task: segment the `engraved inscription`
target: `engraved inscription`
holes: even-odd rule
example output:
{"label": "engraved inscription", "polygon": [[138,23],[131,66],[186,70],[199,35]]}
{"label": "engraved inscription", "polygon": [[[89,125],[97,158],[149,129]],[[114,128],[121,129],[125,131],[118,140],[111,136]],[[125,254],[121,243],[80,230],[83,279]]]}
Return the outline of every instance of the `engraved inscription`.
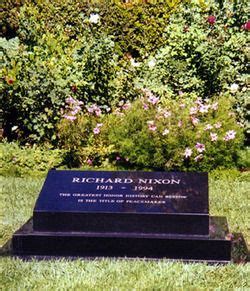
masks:
{"label": "engraved inscription", "polygon": [[83,177],[73,177],[72,182],[73,183],[85,183],[108,184],[106,183],[113,184],[129,184],[133,183],[140,184],[151,184],[155,185],[157,184],[170,185],[177,184],[179,185],[181,181],[180,179],[144,179],[140,178],[136,180],[134,180],[130,178],[107,178],[109,179],[103,178],[97,178],[87,177],[89,178]]}

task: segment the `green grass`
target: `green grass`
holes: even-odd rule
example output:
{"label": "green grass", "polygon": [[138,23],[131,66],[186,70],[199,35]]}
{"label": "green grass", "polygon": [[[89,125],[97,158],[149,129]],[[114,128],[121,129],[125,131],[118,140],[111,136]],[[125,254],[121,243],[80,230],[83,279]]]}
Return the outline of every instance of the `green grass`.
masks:
{"label": "green grass", "polygon": [[[120,260],[110,259],[90,261],[82,260],[68,261],[63,259],[55,261],[35,261],[25,262],[21,260],[12,258],[4,254],[0,259],[0,290],[129,290],[155,290],[159,289],[182,290],[197,290],[208,289],[229,290],[235,288],[250,289],[250,264],[231,264],[224,266],[209,266],[205,264],[189,264],[169,262],[165,260],[157,261],[131,260]],[[234,179],[219,173],[210,179],[210,211],[211,215],[227,216],[228,221],[231,232],[235,233],[240,232],[248,243],[250,242],[248,201],[247,197],[249,186],[249,174],[234,175]],[[0,180],[4,190],[0,198],[0,245],[3,246],[11,237],[14,231],[20,227],[32,214],[34,204],[43,182],[44,178],[23,178],[5,177]]]}

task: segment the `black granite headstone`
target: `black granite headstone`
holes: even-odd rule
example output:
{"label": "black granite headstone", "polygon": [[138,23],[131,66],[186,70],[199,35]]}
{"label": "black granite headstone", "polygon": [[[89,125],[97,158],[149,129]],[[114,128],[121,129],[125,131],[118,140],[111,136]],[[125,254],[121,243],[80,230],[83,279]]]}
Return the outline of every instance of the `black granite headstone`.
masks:
{"label": "black granite headstone", "polygon": [[227,222],[222,219],[209,217],[208,204],[208,178],[207,173],[153,172],[144,172],[70,171],[64,171],[50,170],[35,206],[32,219],[13,235],[13,254],[22,257],[55,257],[59,256],[72,257],[132,257],[165,258],[193,261],[228,262],[231,258],[231,241],[227,240]]}
{"label": "black granite headstone", "polygon": [[208,235],[209,218],[208,213],[208,178],[206,173],[175,173],[153,172],[105,172],[59,171],[51,170],[48,175],[35,207],[33,217],[34,230],[41,231],[45,230],[58,231],[80,231],[117,232],[166,233],[187,234]]}

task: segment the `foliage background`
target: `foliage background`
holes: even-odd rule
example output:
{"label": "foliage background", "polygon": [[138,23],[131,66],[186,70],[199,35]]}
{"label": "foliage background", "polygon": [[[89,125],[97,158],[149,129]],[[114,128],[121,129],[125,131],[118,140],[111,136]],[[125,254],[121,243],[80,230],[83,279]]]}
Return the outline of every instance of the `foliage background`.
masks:
{"label": "foliage background", "polygon": [[[57,146],[57,138],[55,134],[56,125],[62,117],[61,112],[65,105],[65,100],[70,94],[87,104],[95,102],[105,110],[122,99],[131,100],[137,99],[139,88],[147,87],[159,96],[164,95],[174,99],[180,90],[204,98],[210,98],[215,95],[232,94],[236,99],[235,108],[241,122],[245,124],[247,115],[246,108],[249,82],[245,64],[249,59],[249,50],[247,46],[247,30],[244,25],[247,21],[247,1],[144,1],[130,1],[126,3],[119,1],[78,1],[74,0],[58,1],[5,0],[1,13],[2,25],[0,45],[3,64],[1,71],[2,82],[0,87],[3,97],[3,110],[4,132],[6,137],[32,143],[50,142]],[[210,23],[207,18],[212,15],[216,17],[215,23]],[[91,15],[99,15],[97,21],[91,23]],[[235,91],[230,90],[231,85],[236,83],[239,89]]]}
{"label": "foliage background", "polygon": [[[98,290],[118,288],[122,290],[137,289],[203,290],[210,288],[227,290],[249,288],[249,264],[245,264],[246,252],[236,253],[236,263],[225,266],[208,266],[204,264],[187,264],[162,261],[136,261],[107,259],[98,261],[34,261],[26,262],[9,257],[7,242],[15,230],[31,216],[35,201],[44,180],[44,175],[50,167],[84,166],[82,169],[124,170],[130,166],[123,161],[129,151],[124,139],[116,140],[128,128],[132,130],[139,122],[136,113],[128,112],[129,118],[121,121],[121,127],[117,127],[118,118],[109,113],[130,100],[133,105],[141,96],[141,90],[145,87],[162,100],[175,104],[183,92],[187,102],[200,98],[235,100],[233,108],[238,122],[245,125],[247,117],[246,107],[249,84],[246,63],[249,59],[249,49],[247,45],[247,0],[207,1],[191,1],[165,0],[153,1],[135,0],[125,4],[120,1],[78,0],[2,0],[0,14],[1,37],[0,41],[1,77],[0,87],[2,99],[4,134],[7,140],[1,144],[1,180],[4,186],[0,201],[0,289],[7,290],[50,290],[75,289]],[[212,215],[226,215],[233,234],[241,232],[249,243],[248,221],[249,215],[247,200],[249,185],[249,174],[232,169],[225,171],[220,168],[210,173],[210,209]],[[84,103],[82,107],[97,104],[103,115],[86,118],[86,112],[80,112],[72,124],[65,119],[66,101],[71,96]],[[228,157],[238,157],[237,162],[229,167],[249,168],[249,152],[242,147],[242,143],[237,140]],[[136,148],[132,142],[130,146],[132,163],[137,150],[142,163],[150,159],[142,147]],[[101,133],[94,140],[92,132],[97,123],[104,123]],[[233,118],[228,121],[237,131],[237,136],[241,136],[241,130]],[[100,16],[96,22],[90,22],[91,14]],[[242,243],[235,237],[235,243],[241,252]],[[225,121],[229,120],[225,110],[220,116]],[[131,140],[135,143],[138,138],[142,138],[138,132]],[[214,23],[208,21],[208,16],[216,16]],[[144,141],[150,142],[147,134]],[[117,154],[123,158],[117,160]],[[193,141],[191,136],[187,141]],[[136,168],[135,161],[132,166]]]}

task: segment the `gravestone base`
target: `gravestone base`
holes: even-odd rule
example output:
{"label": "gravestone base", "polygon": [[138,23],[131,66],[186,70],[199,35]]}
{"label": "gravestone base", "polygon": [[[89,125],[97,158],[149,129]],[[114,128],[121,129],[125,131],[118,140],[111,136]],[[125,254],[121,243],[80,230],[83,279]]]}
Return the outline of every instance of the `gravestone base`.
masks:
{"label": "gravestone base", "polygon": [[33,231],[33,220],[31,219],[13,235],[12,244],[13,255],[23,258],[35,258],[72,257],[95,258],[101,257],[136,258],[160,259],[164,258],[172,260],[218,263],[227,263],[231,261],[231,241],[227,238],[228,232],[226,219],[222,217],[210,217],[209,225],[209,236],[197,235],[192,235],[131,232],[132,233],[118,232],[91,232],[69,231]]}

